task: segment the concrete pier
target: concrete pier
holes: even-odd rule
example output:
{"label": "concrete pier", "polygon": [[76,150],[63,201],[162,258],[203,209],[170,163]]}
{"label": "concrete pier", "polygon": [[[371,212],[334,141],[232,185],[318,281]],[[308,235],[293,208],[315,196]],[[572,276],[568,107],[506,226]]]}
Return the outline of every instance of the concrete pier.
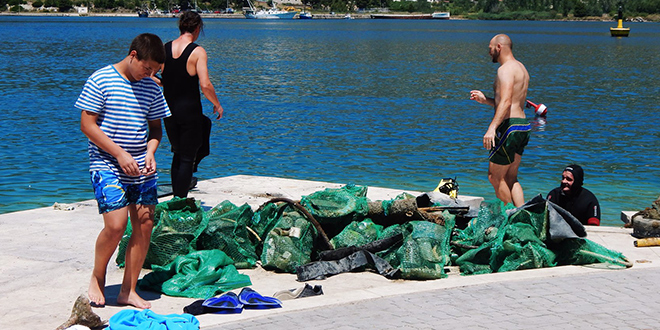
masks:
{"label": "concrete pier", "polygon": [[[283,308],[268,310],[245,310],[240,314],[223,315],[207,314],[198,316],[202,329],[278,329],[313,328],[317,329],[412,328],[426,329],[452,327],[483,328],[547,328],[559,326],[609,328],[657,328],[653,309],[660,301],[660,296],[654,286],[660,279],[660,247],[635,248],[630,228],[588,227],[588,238],[606,247],[623,253],[635,265],[628,269],[611,269],[603,265],[567,266],[484,275],[461,276],[451,271],[448,278],[430,281],[389,280],[371,272],[340,274],[321,281],[309,281],[310,285],[322,285],[325,295],[284,301]],[[0,215],[0,329],[53,329],[68,319],[75,299],[87,290],[93,262],[94,242],[103,225],[94,199],[66,205],[74,209],[48,207]],[[200,181],[190,196],[202,201],[203,206],[211,207],[227,199],[238,206],[247,203],[254,208],[275,197],[295,199],[326,188],[338,188],[345,184],[240,175]],[[252,288],[264,295],[271,295],[277,291],[302,287],[295,275],[270,272],[258,268],[238,271],[249,275],[253,283]],[[110,262],[106,286],[107,306],[93,311],[106,320],[119,311],[130,307],[115,305],[123,271]],[[150,292],[141,292],[142,296],[151,301],[153,311],[159,314],[182,313],[184,307],[196,299],[171,297]],[[369,186],[368,197],[372,200],[390,199],[404,191]]]}

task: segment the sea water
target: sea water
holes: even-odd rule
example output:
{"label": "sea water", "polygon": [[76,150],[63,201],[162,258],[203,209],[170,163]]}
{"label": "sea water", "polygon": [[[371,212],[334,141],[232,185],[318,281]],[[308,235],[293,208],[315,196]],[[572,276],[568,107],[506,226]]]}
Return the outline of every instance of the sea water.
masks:
{"label": "sea water", "polygon": [[[482,137],[493,115],[493,109],[469,100],[469,90],[480,89],[490,96],[497,67],[488,56],[488,42],[496,33],[508,33],[514,41],[514,55],[526,65],[531,77],[528,100],[549,106],[547,118],[535,118],[531,109],[526,112],[534,130],[523,157],[519,175],[527,199],[558,186],[563,167],[574,162],[585,168],[585,187],[593,191],[601,203],[604,225],[618,225],[621,210],[642,210],[660,195],[660,90],[660,23],[628,23],[631,31],[629,38],[611,38],[608,30],[615,22],[537,22],[434,20],[412,21],[390,20],[310,20],[268,21],[206,18],[204,32],[198,42],[209,53],[209,72],[225,112],[222,119],[213,123],[211,155],[202,161],[197,177],[203,179],[240,174],[285,177],[430,192],[443,177],[457,178],[461,194],[496,198],[487,177],[488,153],[482,146]],[[0,213],[94,198],[88,176],[87,141],[79,129],[80,111],[72,107],[87,77],[98,68],[120,61],[127,53],[131,39],[141,32],[157,33],[165,42],[179,36],[175,18],[5,17],[0,17],[0,132],[4,144],[0,151]],[[170,146],[165,136],[157,154],[162,184],[169,183]],[[204,100],[205,112],[211,117],[212,105]]]}

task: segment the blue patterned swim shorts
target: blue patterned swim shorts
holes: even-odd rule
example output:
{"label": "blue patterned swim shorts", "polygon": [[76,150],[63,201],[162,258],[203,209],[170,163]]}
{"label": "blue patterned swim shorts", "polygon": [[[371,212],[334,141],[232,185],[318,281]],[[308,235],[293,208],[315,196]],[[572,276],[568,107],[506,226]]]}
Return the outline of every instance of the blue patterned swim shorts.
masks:
{"label": "blue patterned swim shorts", "polygon": [[123,208],[131,204],[144,205],[155,205],[158,203],[157,198],[157,180],[153,179],[141,184],[122,184],[116,174],[110,171],[91,171],[90,174],[95,196],[98,203],[99,213],[101,214]]}

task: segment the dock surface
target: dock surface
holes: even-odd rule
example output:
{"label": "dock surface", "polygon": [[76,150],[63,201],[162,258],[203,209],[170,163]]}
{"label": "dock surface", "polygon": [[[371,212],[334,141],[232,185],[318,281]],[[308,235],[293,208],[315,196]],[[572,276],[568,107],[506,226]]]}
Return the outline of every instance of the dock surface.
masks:
{"label": "dock surface", "polygon": [[[282,308],[267,310],[245,310],[241,313],[228,315],[206,314],[197,316],[202,329],[392,329],[397,328],[430,329],[460,327],[473,329],[572,328],[611,328],[648,329],[657,328],[657,310],[660,300],[655,284],[660,282],[660,247],[635,248],[633,244],[632,229],[611,227],[587,227],[588,239],[622,253],[635,265],[628,269],[615,269],[602,265],[566,266],[492,274],[465,276],[450,272],[448,278],[428,281],[390,280],[371,272],[347,273],[307,282],[312,285],[322,285],[325,295],[284,301]],[[68,319],[74,302],[79,294],[86,294],[93,264],[94,244],[103,223],[94,199],[70,204],[75,209],[67,211],[60,208],[48,207],[0,215],[0,329],[54,329]],[[283,197],[298,200],[302,196],[327,188],[338,188],[345,184],[266,177],[239,175],[202,181],[190,194],[209,208],[227,199],[238,206],[247,203],[255,209],[272,198]],[[253,289],[264,295],[271,295],[278,291],[301,287],[294,274],[275,273],[256,268],[238,271],[250,276]],[[115,305],[123,270],[114,266],[114,255],[109,266],[106,287],[107,307],[92,310],[106,320],[119,311],[130,307]],[[171,297],[142,290],[141,295],[151,302],[153,311],[159,314],[183,313],[183,308],[197,299]],[[405,191],[369,186],[367,197],[372,200],[391,199]]]}

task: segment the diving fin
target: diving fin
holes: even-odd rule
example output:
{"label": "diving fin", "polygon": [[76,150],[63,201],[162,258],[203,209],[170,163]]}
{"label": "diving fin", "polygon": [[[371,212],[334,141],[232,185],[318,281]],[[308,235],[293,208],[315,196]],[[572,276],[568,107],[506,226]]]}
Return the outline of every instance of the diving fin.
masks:
{"label": "diving fin", "polygon": [[228,292],[220,296],[207,299],[203,302],[202,306],[213,310],[213,313],[222,314],[241,313],[244,306],[239,300],[238,296],[232,292]]}
{"label": "diving fin", "polygon": [[252,289],[248,287],[244,287],[240,292],[238,297],[239,302],[243,304],[245,308],[258,309],[281,308],[281,301],[276,298],[267,296],[263,296]]}

